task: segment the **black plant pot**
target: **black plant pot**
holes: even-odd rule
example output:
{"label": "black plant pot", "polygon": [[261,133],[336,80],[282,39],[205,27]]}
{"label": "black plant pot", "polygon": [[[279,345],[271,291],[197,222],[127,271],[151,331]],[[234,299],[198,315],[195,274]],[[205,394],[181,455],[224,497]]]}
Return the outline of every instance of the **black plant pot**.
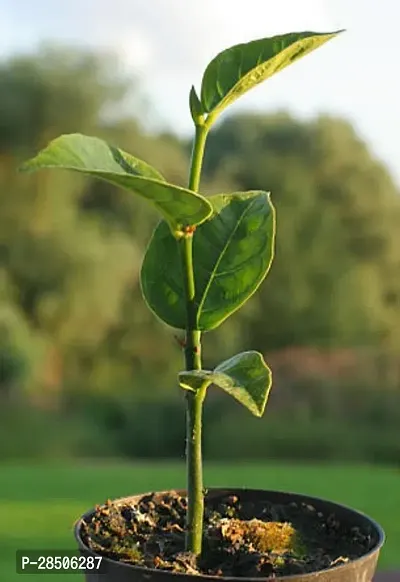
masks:
{"label": "black plant pot", "polygon": [[[305,574],[286,576],[278,578],[226,577],[219,577],[200,575],[196,576],[136,566],[116,561],[103,557],[101,571],[87,570],[85,574],[86,582],[193,582],[194,577],[198,582],[216,581],[223,582],[260,582],[260,580],[274,580],[285,582],[372,582],[381,548],[384,542],[384,533],[381,527],[368,516],[341,505],[335,503],[304,495],[281,492],[246,489],[209,489],[207,500],[216,501],[229,495],[239,496],[242,501],[265,502],[284,505],[292,503],[312,505],[317,511],[327,515],[334,514],[341,523],[350,529],[356,527],[372,536],[371,549],[364,555],[357,559],[338,566]],[[75,524],[75,535],[81,555],[99,557],[84,544],[81,535],[83,521],[89,521],[94,513],[94,508],[83,515],[81,519]],[[137,501],[144,495],[138,495],[120,499],[128,503]],[[185,491],[177,491],[181,495],[185,495]]]}

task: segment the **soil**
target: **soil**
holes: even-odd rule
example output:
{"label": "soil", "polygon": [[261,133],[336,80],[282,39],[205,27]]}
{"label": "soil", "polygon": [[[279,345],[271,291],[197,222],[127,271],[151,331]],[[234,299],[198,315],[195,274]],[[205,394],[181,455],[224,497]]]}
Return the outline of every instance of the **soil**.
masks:
{"label": "soil", "polygon": [[295,503],[284,505],[271,504],[267,501],[250,502],[233,495],[216,499],[206,499],[202,556],[198,558],[185,551],[185,523],[187,499],[171,491],[167,494],[153,494],[142,497],[136,504],[118,501],[99,505],[89,521],[84,522],[82,529],[82,541],[99,555],[140,566],[196,575],[201,574],[217,576],[276,577],[307,573],[338,566],[365,554],[374,547],[375,541],[368,533],[339,522],[335,515],[323,515],[311,505]]}

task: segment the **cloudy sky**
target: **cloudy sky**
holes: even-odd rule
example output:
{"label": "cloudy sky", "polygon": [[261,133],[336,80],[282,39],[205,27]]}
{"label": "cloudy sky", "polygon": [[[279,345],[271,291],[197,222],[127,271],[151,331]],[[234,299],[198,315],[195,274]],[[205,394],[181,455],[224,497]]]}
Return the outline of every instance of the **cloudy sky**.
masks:
{"label": "cloudy sky", "polygon": [[378,156],[385,161],[400,185],[400,87],[399,80],[400,42],[398,28],[400,17],[400,0],[105,0],[0,0],[0,54],[4,56],[13,52],[32,49],[45,39],[117,50],[127,67],[141,75],[146,90],[152,102],[156,118],[186,134],[192,127],[186,99],[192,83],[199,87],[203,70],[211,58],[222,49],[236,43],[281,33],[302,30],[329,31],[346,27],[347,32],[256,89],[236,105],[236,110],[251,109],[269,112],[283,107],[305,117],[322,112],[343,115],[350,119]]}

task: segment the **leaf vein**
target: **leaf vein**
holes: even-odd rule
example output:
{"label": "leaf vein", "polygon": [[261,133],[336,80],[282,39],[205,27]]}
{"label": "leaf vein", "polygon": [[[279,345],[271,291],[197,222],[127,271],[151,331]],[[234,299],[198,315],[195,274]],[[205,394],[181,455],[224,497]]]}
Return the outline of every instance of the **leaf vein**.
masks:
{"label": "leaf vein", "polygon": [[256,203],[257,199],[254,199],[245,209],[241,216],[237,221],[233,229],[226,242],[222,251],[217,259],[213,269],[210,273],[211,275],[209,280],[203,292],[202,297],[199,301],[199,306],[197,312],[197,319],[198,319],[203,307],[208,292],[212,283],[213,279],[213,275],[221,262],[232,239],[242,222],[244,218],[249,211]]}

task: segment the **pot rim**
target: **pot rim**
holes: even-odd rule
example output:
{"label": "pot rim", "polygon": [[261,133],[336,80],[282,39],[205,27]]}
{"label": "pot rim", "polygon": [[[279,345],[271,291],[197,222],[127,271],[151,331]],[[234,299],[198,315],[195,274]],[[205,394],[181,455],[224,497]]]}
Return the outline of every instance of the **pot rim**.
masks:
{"label": "pot rim", "polygon": [[[216,494],[248,493],[265,495],[272,494],[282,494],[292,497],[303,498],[304,501],[322,503],[326,503],[339,509],[348,511],[356,517],[365,518],[375,530],[377,537],[377,542],[374,547],[365,554],[355,559],[334,568],[326,568],[306,573],[275,578],[220,576],[215,576],[204,574],[195,575],[145,567],[111,559],[105,556],[102,557],[107,563],[131,570],[143,572],[149,575],[163,575],[175,577],[187,576],[195,579],[203,578],[210,581],[245,582],[259,582],[271,580],[278,582],[290,582],[294,579],[308,581],[312,575],[321,576],[331,570],[339,571],[367,560],[374,554],[380,551],[385,541],[386,537],[384,530],[373,518],[362,512],[337,502],[301,493],[297,493],[280,490],[267,490],[242,487],[231,487],[227,488],[217,487],[209,487],[206,492]],[[94,507],[83,514],[74,524],[74,535],[80,547],[97,556],[101,555],[87,547],[81,537],[81,531],[83,520],[95,512]],[[112,502],[125,502],[131,499],[153,494],[161,495],[173,492],[182,495],[188,493],[183,489],[170,489],[172,490],[155,491],[115,498]]]}

